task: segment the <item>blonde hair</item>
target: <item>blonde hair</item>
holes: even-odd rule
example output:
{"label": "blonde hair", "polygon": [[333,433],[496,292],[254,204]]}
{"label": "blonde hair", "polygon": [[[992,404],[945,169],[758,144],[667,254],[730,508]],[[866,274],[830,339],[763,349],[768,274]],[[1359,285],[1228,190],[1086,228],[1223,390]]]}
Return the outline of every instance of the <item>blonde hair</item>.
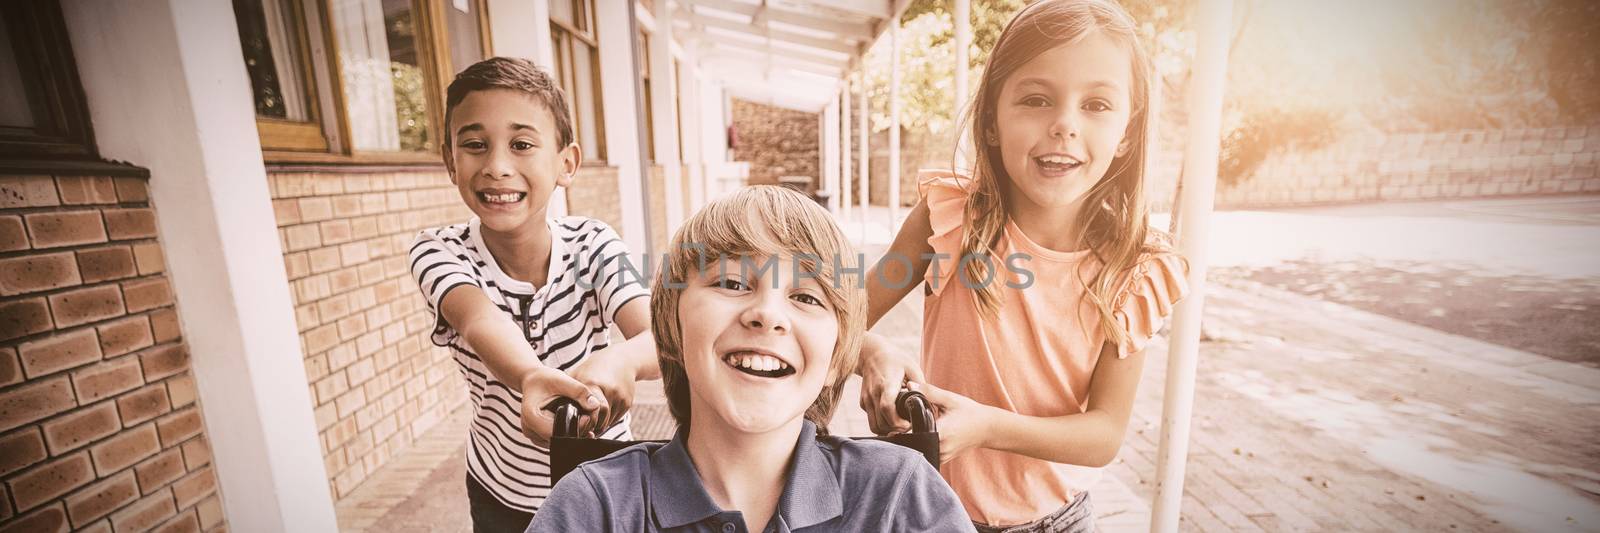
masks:
{"label": "blonde hair", "polygon": [[[791,190],[774,186],[750,186],[713,201],[683,223],[672,240],[651,298],[652,326],[670,412],[683,428],[690,424],[689,385],[683,357],[679,301],[686,283],[710,264],[724,257],[736,258],[792,256],[806,272],[813,273],[838,321],[838,334],[824,387],[804,416],[824,434],[846,379],[855,368],[865,328],[866,298],[861,277],[862,259],[826,211],[809,199]],[[841,270],[856,273],[854,280],[842,279]],[[765,226],[765,231],[751,230]]]}
{"label": "blonde hair", "polygon": [[[962,256],[997,256],[994,248],[1009,216],[1003,192],[1008,178],[998,148],[984,141],[996,134],[996,103],[1006,79],[1028,61],[1053,48],[1077,42],[1098,30],[1124,43],[1131,51],[1133,82],[1130,89],[1132,110],[1126,137],[1130,149],[1113,160],[1107,173],[1086,193],[1077,219],[1080,243],[1086,244],[1103,266],[1084,285],[1089,288],[1086,297],[1100,316],[1100,326],[1109,342],[1122,343],[1128,334],[1112,314],[1115,295],[1140,257],[1160,245],[1151,242],[1143,196],[1151,63],[1138,39],[1132,17],[1111,0],[1041,0],[1022,9],[1004,28],[985,67],[970,118],[975,157],[973,172],[975,184],[963,211],[967,229],[962,241]],[[1000,284],[990,283],[973,288],[982,315],[992,318],[997,314],[1001,299]],[[989,279],[990,261],[967,261],[965,269],[969,279]]]}

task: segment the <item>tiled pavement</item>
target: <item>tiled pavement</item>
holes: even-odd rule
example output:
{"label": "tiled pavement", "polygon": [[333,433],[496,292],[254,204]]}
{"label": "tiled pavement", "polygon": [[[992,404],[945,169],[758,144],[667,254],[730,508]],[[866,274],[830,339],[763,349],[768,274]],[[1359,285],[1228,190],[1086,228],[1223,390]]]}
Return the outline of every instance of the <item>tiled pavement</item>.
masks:
{"label": "tiled pavement", "polygon": [[[1600,399],[1600,371],[1488,344],[1261,286],[1214,286],[1208,307],[1183,508],[1183,529],[1206,531],[1261,530],[1588,530],[1600,529],[1599,427],[1592,422]],[[459,413],[419,440],[406,457],[377,475],[339,505],[340,523],[347,530],[394,531],[467,531],[461,448],[465,420]],[[1154,481],[1166,344],[1153,343],[1124,449],[1094,492],[1101,529],[1108,531],[1146,530]],[[921,333],[915,296],[898,306],[876,330],[912,347]],[[854,388],[849,388],[833,428],[843,434],[865,434],[865,416],[855,406]],[[641,386],[639,422],[665,416],[655,387]]]}

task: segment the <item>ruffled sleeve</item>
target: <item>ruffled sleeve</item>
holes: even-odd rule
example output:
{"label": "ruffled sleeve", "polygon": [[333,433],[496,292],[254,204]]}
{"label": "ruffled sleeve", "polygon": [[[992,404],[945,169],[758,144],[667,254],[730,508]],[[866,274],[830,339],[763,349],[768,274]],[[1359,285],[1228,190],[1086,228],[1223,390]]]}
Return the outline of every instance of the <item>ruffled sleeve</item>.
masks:
{"label": "ruffled sleeve", "polygon": [[1142,350],[1162,325],[1164,319],[1172,313],[1174,304],[1188,293],[1187,279],[1188,263],[1182,256],[1174,253],[1157,253],[1142,258],[1132,271],[1124,288],[1119,292],[1114,306],[1113,315],[1127,333],[1127,340],[1118,346],[1118,357],[1122,358]]}
{"label": "ruffled sleeve", "polygon": [[947,170],[921,170],[918,176],[919,195],[927,206],[932,232],[927,241],[936,255],[936,264],[930,265],[925,274],[925,280],[935,295],[942,293],[943,289],[954,281],[963,235],[963,219],[965,206],[972,184],[971,179]]}

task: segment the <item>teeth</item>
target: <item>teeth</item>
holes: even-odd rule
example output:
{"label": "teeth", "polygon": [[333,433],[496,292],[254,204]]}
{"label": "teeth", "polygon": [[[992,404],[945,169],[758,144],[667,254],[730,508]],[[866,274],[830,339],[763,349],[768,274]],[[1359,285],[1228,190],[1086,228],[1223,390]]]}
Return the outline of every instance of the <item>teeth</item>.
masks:
{"label": "teeth", "polygon": [[480,195],[486,202],[493,203],[511,203],[519,201],[525,196],[525,193],[517,192],[512,193],[493,194],[489,193],[480,193]]}
{"label": "teeth", "polygon": [[775,357],[768,355],[745,353],[740,353],[736,354],[732,354],[726,357],[727,362],[733,366],[756,371],[763,371],[768,372],[782,370],[789,368],[787,364]]}
{"label": "teeth", "polygon": [[1079,161],[1071,157],[1055,155],[1049,155],[1036,158],[1041,162],[1049,164],[1062,165],[1075,165],[1079,163]]}

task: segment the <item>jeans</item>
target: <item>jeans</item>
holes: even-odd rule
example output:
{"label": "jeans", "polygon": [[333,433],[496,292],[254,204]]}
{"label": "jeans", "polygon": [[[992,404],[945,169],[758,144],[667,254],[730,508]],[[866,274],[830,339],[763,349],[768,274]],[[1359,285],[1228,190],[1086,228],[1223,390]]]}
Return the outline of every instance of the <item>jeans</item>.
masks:
{"label": "jeans", "polygon": [[1066,505],[1046,516],[1028,523],[1010,526],[991,526],[975,523],[976,529],[981,533],[1088,533],[1096,531],[1093,513],[1093,506],[1088,492],[1083,492]]}
{"label": "jeans", "polygon": [[499,501],[469,473],[466,477],[467,492],[474,533],[521,533],[525,531],[533,518],[533,514],[509,507]]}

